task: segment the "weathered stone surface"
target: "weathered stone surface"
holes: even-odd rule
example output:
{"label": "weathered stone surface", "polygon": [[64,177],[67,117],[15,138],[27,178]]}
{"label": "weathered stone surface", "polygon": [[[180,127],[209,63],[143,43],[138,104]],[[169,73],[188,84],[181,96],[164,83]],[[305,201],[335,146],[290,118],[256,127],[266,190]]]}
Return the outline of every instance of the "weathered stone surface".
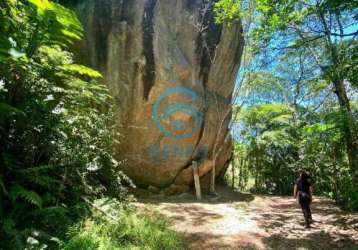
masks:
{"label": "weathered stone surface", "polygon": [[190,165],[193,160],[200,161],[199,172],[204,179],[212,168],[215,150],[217,156],[215,163],[219,172],[231,156],[231,140],[228,129],[230,114],[230,103],[243,45],[242,29],[239,23],[224,27],[214,24],[212,10],[203,0],[88,0],[78,2],[75,8],[85,27],[85,39],[78,45],[77,52],[82,62],[101,71],[114,99],[116,107],[116,121],[119,134],[120,146],[116,149],[118,159],[125,159],[124,170],[138,185],[146,187],[150,185],[163,188],[173,185],[184,186],[192,185],[193,179]]}
{"label": "weathered stone surface", "polygon": [[173,184],[163,190],[163,193],[168,196],[170,195],[181,194],[179,193],[184,193],[190,190],[190,186],[186,185],[179,185]]}
{"label": "weathered stone surface", "polygon": [[148,190],[154,193],[159,193],[160,191],[160,189],[151,185],[150,184],[147,188]]}

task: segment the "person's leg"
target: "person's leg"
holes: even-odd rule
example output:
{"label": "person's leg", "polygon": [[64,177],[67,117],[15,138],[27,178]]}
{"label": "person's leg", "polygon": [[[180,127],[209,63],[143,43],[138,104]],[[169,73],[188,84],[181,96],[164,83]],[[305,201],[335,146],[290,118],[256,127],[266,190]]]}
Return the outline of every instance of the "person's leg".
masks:
{"label": "person's leg", "polygon": [[311,203],[312,202],[308,203],[307,207],[308,217],[311,224],[313,222],[311,208],[310,207]]}
{"label": "person's leg", "polygon": [[310,216],[309,218],[310,214],[309,203],[304,201],[300,203],[301,205],[302,211],[303,213],[306,226],[307,227],[309,226],[310,222]]}

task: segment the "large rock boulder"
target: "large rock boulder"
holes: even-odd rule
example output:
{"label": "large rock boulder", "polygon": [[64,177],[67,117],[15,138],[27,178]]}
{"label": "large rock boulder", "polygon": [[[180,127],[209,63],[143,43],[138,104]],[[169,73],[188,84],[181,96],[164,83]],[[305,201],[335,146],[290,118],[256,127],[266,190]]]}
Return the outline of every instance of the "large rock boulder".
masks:
{"label": "large rock boulder", "polygon": [[117,128],[120,144],[116,149],[118,159],[124,160],[123,169],[139,186],[152,186],[162,188],[173,186],[190,186],[194,182],[190,166],[193,160],[199,161],[199,175],[207,182],[212,165],[216,165],[217,173],[226,165],[232,154],[231,138],[228,129],[231,112],[230,104],[243,47],[242,29],[240,23],[222,26],[214,23],[212,6],[214,1],[198,0],[85,0],[76,2],[75,9],[84,25],[85,37],[76,50],[83,63],[101,71],[114,99]]}

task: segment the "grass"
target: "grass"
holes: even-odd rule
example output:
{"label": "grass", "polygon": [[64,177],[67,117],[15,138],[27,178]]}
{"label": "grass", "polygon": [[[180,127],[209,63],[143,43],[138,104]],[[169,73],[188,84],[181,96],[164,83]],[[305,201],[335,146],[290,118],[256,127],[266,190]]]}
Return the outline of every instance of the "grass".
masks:
{"label": "grass", "polygon": [[110,204],[103,204],[97,208],[93,215],[70,229],[68,233],[68,239],[62,249],[67,250],[111,250],[134,249],[158,249],[162,250],[166,249],[171,250],[180,249],[184,249],[184,241],[182,235],[167,228],[169,223],[164,219],[159,217],[159,215],[144,215],[139,213],[133,209],[126,209]]}

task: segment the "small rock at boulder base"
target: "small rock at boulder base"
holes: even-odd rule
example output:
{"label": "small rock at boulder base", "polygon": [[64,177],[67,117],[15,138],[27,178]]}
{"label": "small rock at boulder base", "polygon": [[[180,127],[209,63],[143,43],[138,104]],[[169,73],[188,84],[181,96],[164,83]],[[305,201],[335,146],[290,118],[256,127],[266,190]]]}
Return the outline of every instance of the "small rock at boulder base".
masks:
{"label": "small rock at boulder base", "polygon": [[74,8],[84,26],[84,39],[74,46],[76,55],[81,62],[100,71],[104,77],[103,82],[108,86],[115,105],[115,120],[119,143],[115,149],[117,159],[124,160],[123,170],[139,187],[151,186],[166,189],[178,184],[188,186],[193,185],[193,175],[188,169],[194,160],[198,162],[199,171],[206,172],[200,177],[208,179],[208,173],[215,163],[217,175],[224,169],[232,155],[232,140],[228,129],[231,115],[231,101],[244,43],[240,21],[229,25],[218,25],[214,23],[213,8],[214,1],[194,0],[111,0],[107,1],[93,0],[89,1],[76,1]]}
{"label": "small rock at boulder base", "polygon": [[150,185],[149,185],[147,189],[152,192],[155,193],[159,193],[160,191],[160,189],[154,186]]}
{"label": "small rock at boulder base", "polygon": [[178,193],[177,198],[187,200],[197,199],[196,198],[194,195],[187,192],[184,192],[179,194]]}
{"label": "small rock at boulder base", "polygon": [[168,187],[164,189],[163,188],[163,193],[168,196],[173,195],[174,195],[187,192],[190,190],[190,186],[184,185],[179,185],[173,184]]}

